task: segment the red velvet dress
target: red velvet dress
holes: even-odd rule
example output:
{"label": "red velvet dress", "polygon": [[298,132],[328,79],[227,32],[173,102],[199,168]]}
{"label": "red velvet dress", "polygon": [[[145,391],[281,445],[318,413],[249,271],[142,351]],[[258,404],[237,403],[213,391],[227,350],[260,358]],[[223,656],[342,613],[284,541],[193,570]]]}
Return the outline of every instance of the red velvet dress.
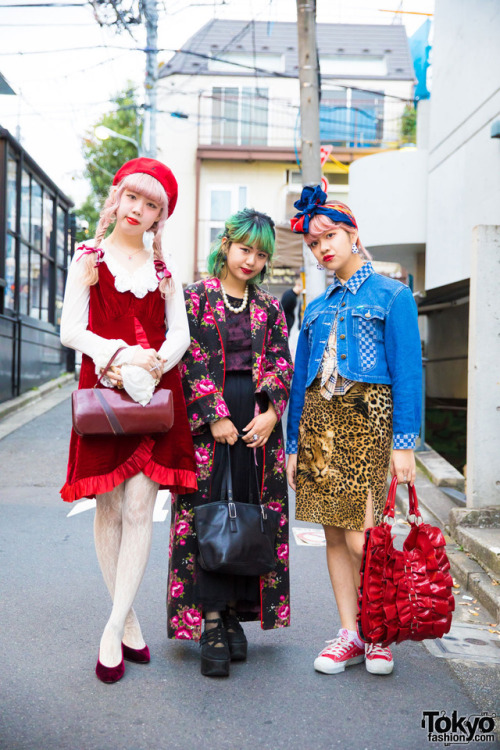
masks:
{"label": "red velvet dress", "polygon": [[[157,388],[172,389],[174,405],[174,424],[169,433],[131,436],[93,436],[79,437],[72,429],[66,485],[60,490],[63,500],[71,502],[83,497],[91,497],[111,490],[126,479],[142,472],[165,489],[178,493],[188,493],[197,490],[196,467],[193,445],[178,366],[163,375]],[[122,339],[129,345],[137,345],[158,350],[165,340],[165,303],[158,289],[139,299],[131,292],[117,292],[114,278],[105,262],[99,264],[99,282],[90,288],[88,330],[108,339]],[[89,356],[83,354],[79,388],[92,388],[97,380],[94,362]]]}

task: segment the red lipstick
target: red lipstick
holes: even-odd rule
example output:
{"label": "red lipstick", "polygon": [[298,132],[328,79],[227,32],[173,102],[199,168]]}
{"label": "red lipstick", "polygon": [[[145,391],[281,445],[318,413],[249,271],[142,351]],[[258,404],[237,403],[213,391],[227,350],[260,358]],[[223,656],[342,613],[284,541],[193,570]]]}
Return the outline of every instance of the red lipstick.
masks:
{"label": "red lipstick", "polygon": [[325,255],[322,260],[324,261],[322,262],[328,262],[334,258],[336,256],[332,255]]}
{"label": "red lipstick", "polygon": [[249,275],[250,275],[254,272],[250,269],[241,268],[241,270],[244,274]]}
{"label": "red lipstick", "polygon": [[127,220],[129,224],[134,225],[139,225],[140,222],[131,217],[126,217]]}

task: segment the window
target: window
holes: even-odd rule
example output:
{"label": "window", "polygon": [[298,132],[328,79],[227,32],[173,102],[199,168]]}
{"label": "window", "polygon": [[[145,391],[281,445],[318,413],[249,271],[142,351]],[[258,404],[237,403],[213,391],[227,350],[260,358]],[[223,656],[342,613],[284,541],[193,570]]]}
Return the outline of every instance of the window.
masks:
{"label": "window", "polygon": [[267,145],[268,135],[268,90],[245,87],[241,89],[234,87],[214,87],[212,91],[212,143],[227,145]]}
{"label": "window", "polygon": [[56,194],[25,163],[20,173],[20,163],[9,152],[7,163],[7,189],[5,197],[6,217],[5,256],[3,260],[3,273],[6,283],[3,292],[3,305],[0,311],[10,310],[40,320],[58,325],[60,320],[66,273],[66,266],[72,241],[68,210],[63,199]]}
{"label": "window", "polygon": [[212,244],[216,239],[219,233],[223,230],[226,219],[237,211],[245,207],[247,202],[247,190],[246,186],[236,185],[210,185],[208,192],[208,229],[206,239],[206,254],[203,266],[200,270],[206,270],[206,261]]}
{"label": "window", "polygon": [[358,147],[378,145],[382,137],[383,125],[383,95],[377,92],[362,91],[353,89],[348,89],[343,91],[325,91],[320,106],[320,138],[323,143],[328,143],[339,146]]}

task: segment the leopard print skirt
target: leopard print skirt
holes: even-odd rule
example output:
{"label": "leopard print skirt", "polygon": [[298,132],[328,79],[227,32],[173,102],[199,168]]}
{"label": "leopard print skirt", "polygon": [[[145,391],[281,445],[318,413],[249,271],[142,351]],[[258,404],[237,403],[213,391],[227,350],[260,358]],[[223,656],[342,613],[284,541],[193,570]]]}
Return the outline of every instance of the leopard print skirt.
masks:
{"label": "leopard print skirt", "polygon": [[386,483],[391,451],[393,405],[390,385],[355,383],[346,394],[333,396],[330,402],[320,395],[320,380],[316,379],[307,390],[299,430],[297,466],[296,515],[298,520],[359,531],[363,530],[366,511],[366,499],[371,489],[375,524],[380,523],[386,499]]}

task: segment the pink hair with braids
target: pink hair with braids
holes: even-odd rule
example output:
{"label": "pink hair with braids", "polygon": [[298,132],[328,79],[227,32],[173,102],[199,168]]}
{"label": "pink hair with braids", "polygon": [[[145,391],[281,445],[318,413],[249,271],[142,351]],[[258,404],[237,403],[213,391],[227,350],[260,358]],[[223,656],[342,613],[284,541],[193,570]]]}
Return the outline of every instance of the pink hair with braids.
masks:
{"label": "pink hair with braids", "polygon": [[[116,213],[125,189],[144,196],[161,207],[161,212],[158,219],[149,230],[154,233],[153,244],[153,253],[154,259],[163,262],[163,256],[161,242],[162,232],[168,216],[168,197],[161,183],[150,175],[143,173],[136,173],[125,177],[117,186],[112,186],[102,209],[96,231],[94,243],[95,251],[99,249],[108,228],[116,219]],[[93,252],[81,258],[85,265],[85,274],[84,281],[90,286],[98,283],[98,270],[95,260],[95,256]],[[174,287],[172,277],[160,279],[159,288],[163,298],[173,293]]]}
{"label": "pink hair with braids", "polygon": [[[333,227],[339,227],[346,231],[353,240],[358,231],[352,226],[343,222],[334,222],[327,216],[323,214],[317,214],[310,220],[309,227],[309,232],[304,235],[304,240],[308,245],[314,240]],[[356,242],[358,249],[368,260],[372,260],[372,256],[366,249],[361,242],[358,235]],[[336,205],[342,206],[351,210],[347,205],[336,201]]]}

